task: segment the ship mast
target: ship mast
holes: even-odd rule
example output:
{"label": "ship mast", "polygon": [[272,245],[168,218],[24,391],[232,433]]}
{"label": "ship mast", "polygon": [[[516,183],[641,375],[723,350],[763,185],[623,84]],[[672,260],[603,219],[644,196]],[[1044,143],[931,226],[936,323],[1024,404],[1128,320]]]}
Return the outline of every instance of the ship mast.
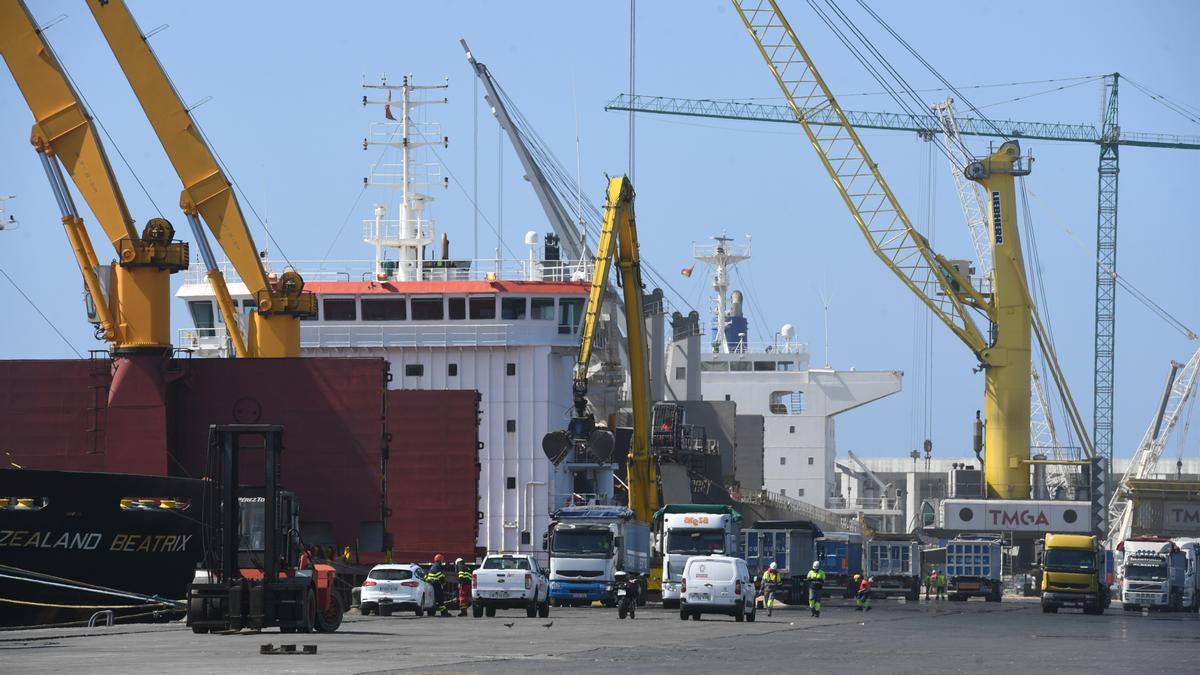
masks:
{"label": "ship mast", "polygon": [[717,353],[726,353],[730,351],[725,329],[728,324],[727,295],[729,284],[729,268],[751,257],[751,249],[748,242],[743,246],[732,245],[733,239],[723,235],[711,237],[717,243],[709,246],[694,246],[693,259],[710,264],[714,269],[712,285],[715,293],[714,300],[714,325],[717,329],[713,350]]}
{"label": "ship mast", "polygon": [[[371,146],[386,146],[400,151],[400,164],[380,161],[372,166],[371,176],[364,179],[364,185],[400,189],[399,215],[395,220],[385,219],[387,208],[383,203],[376,204],[373,220],[364,221],[363,240],[376,248],[375,273],[378,280],[410,281],[423,279],[423,261],[425,247],[433,243],[435,236],[434,222],[425,216],[426,205],[435,198],[419,190],[437,185],[447,186],[449,179],[439,176],[439,167],[434,163],[414,164],[412,151],[417,148],[438,144],[448,147],[448,137],[441,135],[439,124],[414,121],[412,111],[417,106],[448,103],[448,99],[413,100],[413,91],[446,89],[449,84],[423,85],[412,84],[411,74],[404,77],[401,85],[388,85],[385,79],[376,85],[362,85],[367,89],[379,89],[388,91],[387,100],[371,100],[365,95],[362,99],[363,105],[382,105],[388,122],[372,123],[370,136],[363,141],[364,151]],[[398,122],[392,109],[392,94],[395,90],[400,92],[400,117]],[[396,260],[390,260],[387,255],[388,248],[396,251]]]}

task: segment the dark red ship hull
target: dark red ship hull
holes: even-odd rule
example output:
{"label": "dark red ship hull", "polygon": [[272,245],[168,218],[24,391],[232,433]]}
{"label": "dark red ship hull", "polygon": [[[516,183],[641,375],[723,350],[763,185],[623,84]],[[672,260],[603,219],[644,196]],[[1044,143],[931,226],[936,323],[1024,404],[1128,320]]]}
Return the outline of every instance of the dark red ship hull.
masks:
{"label": "dark red ship hull", "polygon": [[[300,498],[304,542],[340,552],[349,545],[361,563],[382,562],[389,547],[395,560],[428,560],[436,553],[473,558],[477,533],[478,395],[475,391],[422,391],[388,390],[388,362],[375,358],[219,359],[174,359],[143,355],[91,361],[0,361],[0,446],[5,464],[37,469],[204,478],[209,424],[262,422],[284,426],[283,484]],[[259,474],[251,464],[243,475]]]}

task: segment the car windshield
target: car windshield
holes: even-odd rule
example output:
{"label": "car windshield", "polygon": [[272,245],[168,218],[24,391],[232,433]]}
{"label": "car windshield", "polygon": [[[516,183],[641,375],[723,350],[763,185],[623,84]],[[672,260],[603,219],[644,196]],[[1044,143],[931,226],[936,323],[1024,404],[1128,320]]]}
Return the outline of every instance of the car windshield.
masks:
{"label": "car windshield", "polygon": [[1094,557],[1092,551],[1063,549],[1051,549],[1046,552],[1044,566],[1047,570],[1075,572],[1091,572],[1095,570]]}
{"label": "car windshield", "polygon": [[385,569],[375,569],[371,570],[368,576],[371,580],[398,581],[407,580],[413,578],[413,574],[411,569],[404,569],[389,568]]}
{"label": "car windshield", "polygon": [[486,570],[530,570],[528,560],[524,558],[507,558],[495,557],[486,559],[483,564],[482,568]]}
{"label": "car windshield", "polygon": [[1151,581],[1162,581],[1167,579],[1167,569],[1165,564],[1127,564],[1125,570],[1125,578],[1130,580]]}
{"label": "car windshield", "polygon": [[722,530],[679,529],[669,531],[667,538],[667,553],[672,554],[697,555],[719,554],[725,552],[725,536]]}
{"label": "car windshield", "polygon": [[553,552],[559,554],[606,554],[611,550],[612,536],[610,531],[604,530],[562,530],[554,533],[553,540]]}

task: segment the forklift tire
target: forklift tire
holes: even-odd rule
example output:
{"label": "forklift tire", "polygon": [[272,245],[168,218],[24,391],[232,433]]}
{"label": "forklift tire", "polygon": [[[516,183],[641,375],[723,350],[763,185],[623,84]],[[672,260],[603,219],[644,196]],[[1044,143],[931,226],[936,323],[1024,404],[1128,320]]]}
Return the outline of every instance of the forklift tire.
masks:
{"label": "forklift tire", "polygon": [[319,607],[317,615],[315,627],[317,632],[326,633],[336,632],[341,625],[344,613],[341,598],[335,594],[331,594],[330,598],[331,602],[331,606],[322,611]]}
{"label": "forklift tire", "polygon": [[496,613],[496,607],[492,606],[486,606],[484,609],[485,615],[489,618],[495,617]]}
{"label": "forklift tire", "polygon": [[310,633],[314,630],[317,620],[318,609],[314,589],[308,588],[304,595],[304,603],[303,607],[304,615],[302,624],[298,628],[298,632],[305,633]]}
{"label": "forklift tire", "polygon": [[484,609],[483,605],[477,604],[472,604],[472,614],[474,618],[482,618],[484,613]]}

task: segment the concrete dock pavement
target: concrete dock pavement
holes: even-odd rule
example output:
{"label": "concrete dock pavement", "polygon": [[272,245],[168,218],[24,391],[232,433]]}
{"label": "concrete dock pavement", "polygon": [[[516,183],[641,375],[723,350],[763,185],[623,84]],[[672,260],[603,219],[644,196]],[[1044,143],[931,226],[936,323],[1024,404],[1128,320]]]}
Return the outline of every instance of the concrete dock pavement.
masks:
{"label": "concrete dock pavement", "polygon": [[[1177,613],[1143,615],[1111,609],[1097,618],[1066,610],[1054,615],[1042,614],[1036,599],[1006,597],[1002,603],[968,603],[876,601],[870,613],[855,612],[853,601],[827,601],[820,619],[809,618],[807,608],[778,608],[769,619],[761,610],[755,623],[736,623],[729,617],[707,616],[701,621],[680,621],[678,611],[649,606],[639,609],[636,620],[618,620],[615,608],[553,608],[549,619],[529,619],[520,611],[500,611],[495,618],[362,617],[351,611],[338,633],[298,635],[272,631],[231,635],[194,635],[182,623],[87,629],[43,629],[0,633],[0,671],[26,673],[248,672],[329,673],[444,672],[515,673],[611,673],[615,671],[692,674],[702,672],[972,673],[1005,672],[1099,673],[1143,669],[1148,660],[1184,671],[1200,651],[1200,615]],[[317,645],[316,655],[260,655],[261,644]]]}

